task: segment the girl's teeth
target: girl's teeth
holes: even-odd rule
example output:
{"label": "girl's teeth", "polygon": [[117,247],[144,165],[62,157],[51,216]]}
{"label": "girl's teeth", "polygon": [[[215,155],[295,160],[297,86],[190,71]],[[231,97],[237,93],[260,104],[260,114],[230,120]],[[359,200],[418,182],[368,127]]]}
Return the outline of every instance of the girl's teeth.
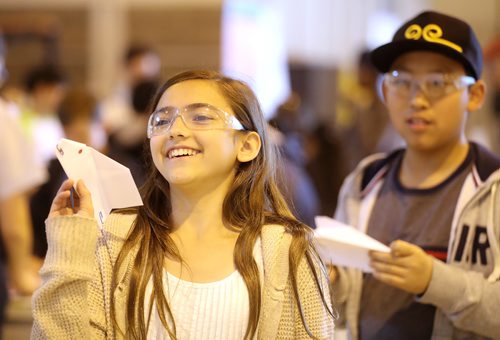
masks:
{"label": "girl's teeth", "polygon": [[190,149],[186,149],[182,148],[184,149],[177,149],[171,150],[168,154],[168,158],[171,158],[185,156],[192,156],[198,153],[196,150]]}

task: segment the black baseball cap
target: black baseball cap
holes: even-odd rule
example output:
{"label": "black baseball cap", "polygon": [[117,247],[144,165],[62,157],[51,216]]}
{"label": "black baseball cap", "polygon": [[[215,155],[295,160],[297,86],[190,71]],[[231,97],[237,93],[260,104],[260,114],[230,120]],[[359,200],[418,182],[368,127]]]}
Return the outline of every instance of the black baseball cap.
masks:
{"label": "black baseball cap", "polygon": [[403,24],[394,35],[392,41],[375,49],[371,53],[371,59],[375,67],[381,72],[387,72],[397,57],[407,52],[422,50],[435,52],[451,58],[461,63],[464,67],[466,73],[478,80],[481,75],[483,63],[482,49],[474,32],[468,24],[460,19],[432,11],[425,11]]}

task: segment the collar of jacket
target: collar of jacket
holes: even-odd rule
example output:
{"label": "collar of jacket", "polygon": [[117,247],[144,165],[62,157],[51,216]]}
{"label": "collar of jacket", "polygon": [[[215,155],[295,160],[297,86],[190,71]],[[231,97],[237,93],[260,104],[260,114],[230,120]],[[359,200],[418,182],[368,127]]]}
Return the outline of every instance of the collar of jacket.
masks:
{"label": "collar of jacket", "polygon": [[[388,169],[388,165],[404,151],[404,149],[398,149],[388,154],[377,154],[369,157],[362,161],[360,164],[363,168],[361,180],[361,192],[363,196],[373,188],[380,178],[384,177]],[[474,142],[470,142],[470,145],[473,157],[475,175],[478,177],[478,185],[481,183],[486,181],[490,175],[500,168],[500,157],[494,154],[484,147]]]}

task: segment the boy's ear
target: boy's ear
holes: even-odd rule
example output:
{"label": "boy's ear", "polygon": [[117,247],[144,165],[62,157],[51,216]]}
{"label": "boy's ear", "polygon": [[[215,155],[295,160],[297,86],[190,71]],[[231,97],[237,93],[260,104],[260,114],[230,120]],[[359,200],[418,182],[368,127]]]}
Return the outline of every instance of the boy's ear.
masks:
{"label": "boy's ear", "polygon": [[384,78],[382,74],[379,74],[375,85],[376,89],[376,92],[378,97],[382,103],[385,103],[386,93],[387,90],[384,82]]}
{"label": "boy's ear", "polygon": [[378,94],[379,94],[379,98],[385,105],[386,101],[386,95],[387,89],[385,85],[383,84],[382,84],[379,89]]}
{"label": "boy's ear", "polygon": [[468,112],[472,112],[476,111],[481,108],[485,100],[486,86],[486,85],[483,80],[479,80],[469,88],[469,100],[467,106],[467,108]]}
{"label": "boy's ear", "polygon": [[240,145],[237,156],[238,161],[242,163],[251,161],[259,154],[261,147],[261,141],[260,137],[258,133],[254,131],[246,132],[245,131],[241,139]]}

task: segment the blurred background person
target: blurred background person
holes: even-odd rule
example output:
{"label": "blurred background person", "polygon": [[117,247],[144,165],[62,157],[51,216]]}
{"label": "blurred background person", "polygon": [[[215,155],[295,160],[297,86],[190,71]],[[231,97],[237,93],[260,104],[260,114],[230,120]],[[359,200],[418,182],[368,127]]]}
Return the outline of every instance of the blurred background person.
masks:
{"label": "blurred background person", "polygon": [[132,123],[135,118],[134,110],[132,101],[133,92],[133,88],[138,84],[145,81],[156,81],[159,77],[161,69],[161,63],[159,55],[151,47],[144,45],[131,45],[125,53],[123,60],[123,64],[119,79],[117,83],[114,87],[111,94],[103,100],[100,110],[101,122],[107,134],[110,135]]}
{"label": "blurred background person", "polygon": [[[63,129],[64,137],[84,144],[91,145],[92,133],[93,124],[96,118],[96,99],[85,87],[81,86],[69,88],[57,111],[57,117]],[[30,201],[30,209],[33,223],[34,245],[34,255],[37,260],[37,264],[40,268],[47,251],[47,241],[45,231],[45,221],[50,210],[51,203],[63,181],[67,178],[62,167],[54,154],[55,144],[52,148],[52,157],[48,164],[48,170],[49,178],[32,197]]]}
{"label": "blurred background person", "polygon": [[309,160],[306,151],[307,132],[305,131],[300,123],[300,98],[297,93],[293,93],[283,104],[278,107],[275,117],[270,120],[272,140],[277,144],[280,151],[281,151],[280,170],[278,178],[278,184],[292,210],[299,220],[314,228],[315,226],[314,217],[320,212],[320,203],[316,189],[306,169],[307,164]]}
{"label": "blurred background person", "polygon": [[348,173],[347,167],[344,161],[344,151],[342,148],[343,144],[339,138],[330,130],[326,124],[319,122],[313,130],[308,134],[305,145],[305,150],[308,160],[306,169],[309,174],[318,194],[319,202],[319,215],[333,216],[337,203],[338,190],[341,186],[343,180]]}
{"label": "blurred background person", "polygon": [[156,92],[159,85],[156,80],[144,80],[137,83],[133,86],[131,99],[132,107],[132,116],[128,124],[116,129],[109,137],[108,142],[108,152],[110,157],[129,168],[131,172],[135,182],[138,187],[144,183],[147,173],[147,161],[144,157],[144,143],[147,139],[147,126],[150,113],[151,115],[149,104]]}
{"label": "blurred background person", "polygon": [[[16,294],[29,295],[39,286],[39,278],[32,260],[32,247],[33,241],[31,220],[29,212],[29,193],[46,180],[46,173],[34,160],[33,146],[23,133],[18,120],[18,112],[13,104],[5,102],[0,97],[0,135],[2,139],[0,146],[0,157],[2,164],[0,168],[0,232],[1,236],[0,249],[1,256],[0,267],[0,328],[3,324],[9,293],[9,282]],[[0,35],[0,85],[3,81],[6,71],[4,67],[5,43]]]}
{"label": "blurred background person", "polygon": [[54,148],[57,143],[63,136],[63,131],[60,123],[57,117],[57,111],[66,91],[66,77],[60,69],[54,65],[48,64],[32,67],[26,74],[24,83],[25,93],[25,97],[21,105],[21,122],[24,130],[28,137],[31,138],[35,146],[35,153],[42,165],[47,166],[54,153]]}
{"label": "blurred background person", "polygon": [[492,77],[492,91],[494,94],[493,106],[494,110],[496,116],[500,118],[500,33],[485,48],[485,60],[490,68],[491,73]]}
{"label": "blurred background person", "polygon": [[492,139],[491,148],[498,153],[500,153],[500,32],[485,48],[484,54],[485,58],[485,65],[488,70],[487,74],[489,75],[490,86],[489,91],[491,93],[490,98],[490,113],[492,117],[492,123],[489,127],[490,133]]}
{"label": "blurred background person", "polygon": [[403,144],[402,140],[395,131],[389,120],[387,111],[382,102],[378,93],[378,81],[379,73],[375,68],[369,58],[369,51],[365,50],[359,54],[355,75],[353,82],[341,83],[336,115],[337,119],[337,131],[343,143],[342,147],[347,167],[352,170],[359,161],[369,155],[378,152],[388,152]]}

